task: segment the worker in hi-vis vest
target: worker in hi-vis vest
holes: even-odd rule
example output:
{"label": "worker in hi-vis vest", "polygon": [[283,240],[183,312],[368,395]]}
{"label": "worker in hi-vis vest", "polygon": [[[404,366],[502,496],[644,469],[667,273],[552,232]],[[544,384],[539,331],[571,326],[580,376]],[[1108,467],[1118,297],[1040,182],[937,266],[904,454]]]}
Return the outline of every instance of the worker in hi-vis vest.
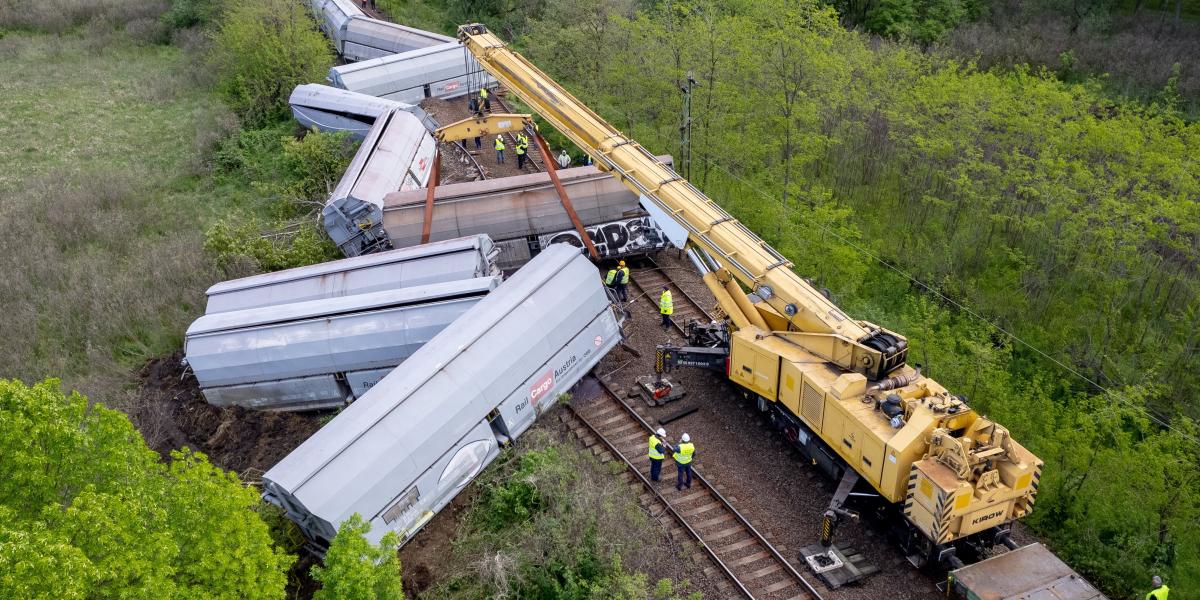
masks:
{"label": "worker in hi-vis vest", "polygon": [[626,265],[625,261],[621,260],[616,268],[609,271],[606,276],[605,281],[606,286],[612,288],[617,299],[621,302],[627,302],[627,293],[626,289],[629,282],[630,272]]}
{"label": "worker in hi-vis vest", "polygon": [[515,151],[517,158],[517,163],[518,169],[523,169],[524,163],[526,159],[527,143],[519,139],[523,136],[519,136],[515,147]]}
{"label": "worker in hi-vis vest", "polygon": [[1168,600],[1169,588],[1163,582],[1162,578],[1155,574],[1152,578],[1152,584],[1155,588],[1146,595],[1146,600]]}
{"label": "worker in hi-vis vest", "polygon": [[651,481],[656,482],[660,481],[661,468],[667,446],[665,441],[666,435],[666,430],[660,427],[655,433],[649,436],[648,445],[648,455],[650,462],[650,477]]}
{"label": "worker in hi-vis vest", "polygon": [[497,135],[495,139],[494,145],[497,155],[497,164],[504,164],[504,155],[505,145],[500,135]]}
{"label": "worker in hi-vis vest", "polygon": [[673,457],[676,464],[677,472],[676,490],[680,491],[685,488],[690,489],[692,481],[692,463],[695,451],[695,446],[691,443],[689,434],[683,433],[680,439],[681,442],[675,450]]}
{"label": "worker in hi-vis vest", "polygon": [[483,111],[490,112],[491,110],[490,102],[489,93],[486,87],[482,87],[479,92],[480,103],[482,106]]}
{"label": "worker in hi-vis vest", "polygon": [[664,285],[659,301],[659,307],[662,318],[662,325],[665,329],[669,329],[672,323],[671,316],[673,313],[673,301],[671,293],[668,286]]}

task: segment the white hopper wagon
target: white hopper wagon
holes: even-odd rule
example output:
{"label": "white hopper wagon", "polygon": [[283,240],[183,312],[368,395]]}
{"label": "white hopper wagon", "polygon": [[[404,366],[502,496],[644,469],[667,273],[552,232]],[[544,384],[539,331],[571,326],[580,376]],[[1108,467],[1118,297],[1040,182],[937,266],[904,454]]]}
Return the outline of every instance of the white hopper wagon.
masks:
{"label": "white hopper wagon", "polygon": [[393,108],[375,122],[323,209],[323,216],[326,232],[348,257],[388,249],[388,242],[382,226],[383,197],[390,192],[421,189],[427,184],[435,157],[436,141],[414,115]]}
{"label": "white hopper wagon", "polygon": [[185,345],[186,358],[209,404],[271,410],[306,410],[337,407],[358,397],[498,286],[501,278],[496,276],[204,315],[187,329]]}
{"label": "white hopper wagon", "polygon": [[497,85],[495,79],[483,71],[474,59],[464,55],[464,49],[456,40],[447,43],[384,57],[331,68],[327,80],[335,87],[369,95],[411,104],[418,104],[426,98],[456,98],[478,89],[478,83],[472,88],[468,83],[469,78],[492,89]]}
{"label": "white hopper wagon", "polygon": [[400,108],[408,110],[411,105],[318,84],[302,84],[295,87],[289,98],[289,104],[296,121],[306,129],[315,128],[324,132],[348,131],[353,138],[360,139],[365,137],[377,118],[393,109]]}
{"label": "white hopper wagon", "polygon": [[344,39],[344,32],[348,23],[355,18],[363,18],[367,16],[350,0],[308,0],[308,5],[318,20],[319,27],[330,39],[340,54]]}
{"label": "white hopper wagon", "polygon": [[487,235],[471,235],[406,248],[247,277],[218,283],[208,288],[206,313],[210,314],[284,304],[492,276],[500,273],[496,260],[499,251]]}
{"label": "white hopper wagon", "polygon": [[522,434],[542,412],[581,378],[621,339],[619,323],[594,266],[571,246],[563,244],[546,249],[464,316],[445,330],[266,473],[263,479],[264,499],[281,507],[319,549],[327,546],[340,524],[357,512],[372,525],[369,537],[374,543],[391,530],[407,541],[496,457],[500,445]]}
{"label": "white hopper wagon", "polygon": [[347,20],[342,33],[342,44],[338,49],[340,54],[348,61],[360,61],[378,58],[451,42],[456,42],[455,38],[435,33],[367,17],[360,17]]}

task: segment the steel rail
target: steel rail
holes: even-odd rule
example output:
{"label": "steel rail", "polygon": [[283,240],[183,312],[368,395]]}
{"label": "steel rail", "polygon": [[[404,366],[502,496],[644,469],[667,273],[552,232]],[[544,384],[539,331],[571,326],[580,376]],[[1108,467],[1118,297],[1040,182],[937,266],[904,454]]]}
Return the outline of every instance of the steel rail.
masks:
{"label": "steel rail", "polygon": [[[720,503],[726,507],[737,520],[783,567],[790,575],[802,585],[815,600],[822,600],[821,595],[803,575],[793,567],[765,537],[751,524],[749,520],[736,509],[730,501],[726,498],[697,470],[693,468],[693,474]],[[604,381],[596,377],[596,381],[607,394],[613,400],[641,425],[646,432],[653,432],[654,428],[648,423],[630,406]],[[645,481],[639,470],[634,467],[630,461],[622,456],[623,460]],[[611,448],[613,444],[601,435],[601,439]],[[573,406],[571,412],[576,412]]]}
{"label": "steel rail", "polygon": [[[755,596],[747,589],[727,565],[718,557],[713,549],[704,541],[702,537],[633,463],[609,440],[593,425],[582,414],[573,404],[567,403],[568,407],[573,416],[617,457],[628,466],[643,484],[659,501],[674,518],[701,546],[709,557],[724,573],[743,595],[751,600],[755,600]],[[620,401],[607,387],[603,387],[605,392],[615,400]],[[597,379],[603,386],[603,382]]]}

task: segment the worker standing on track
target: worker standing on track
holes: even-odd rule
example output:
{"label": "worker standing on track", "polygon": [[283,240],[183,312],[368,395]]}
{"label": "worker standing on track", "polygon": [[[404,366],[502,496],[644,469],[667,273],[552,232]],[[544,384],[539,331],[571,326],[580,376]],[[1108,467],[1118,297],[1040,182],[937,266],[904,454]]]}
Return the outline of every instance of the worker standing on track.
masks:
{"label": "worker standing on track", "polygon": [[526,158],[527,147],[528,147],[527,141],[522,140],[523,136],[518,135],[517,145],[516,143],[515,151],[517,158],[517,163],[518,169],[523,169]]}
{"label": "worker standing on track", "polygon": [[695,451],[695,446],[691,443],[689,434],[683,433],[680,439],[682,441],[675,450],[673,457],[676,463],[677,473],[677,478],[676,487],[677,491],[681,491],[686,488],[689,490],[692,482],[692,463]]}
{"label": "worker standing on track", "polygon": [[557,161],[559,168],[568,168],[571,164],[571,159],[564,148],[557,157]]}
{"label": "worker standing on track", "polygon": [[648,456],[650,460],[650,477],[651,481],[656,482],[660,481],[661,468],[667,446],[665,441],[666,435],[665,429],[659,428],[656,432],[649,437],[648,446]]}
{"label": "worker standing on track", "polygon": [[664,329],[668,329],[672,326],[671,316],[673,313],[673,298],[668,286],[664,285],[660,296],[659,303],[660,312],[662,316],[662,322],[661,324]]}
{"label": "worker standing on track", "polygon": [[615,295],[620,302],[627,302],[627,286],[629,282],[630,271],[626,266],[625,261],[620,260],[616,269],[611,269],[607,274],[605,280],[606,285],[614,290]]}
{"label": "worker standing on track", "polygon": [[490,102],[489,93],[486,87],[482,87],[480,90],[479,95],[482,106],[483,112],[491,112],[491,107]]}
{"label": "worker standing on track", "polygon": [[497,164],[504,164],[504,157],[503,153],[505,149],[505,145],[500,135],[497,135],[495,139],[494,145],[497,155]]}
{"label": "worker standing on track", "polygon": [[1163,582],[1161,577],[1157,575],[1152,577],[1152,584],[1155,588],[1146,595],[1146,600],[1168,600],[1169,588]]}

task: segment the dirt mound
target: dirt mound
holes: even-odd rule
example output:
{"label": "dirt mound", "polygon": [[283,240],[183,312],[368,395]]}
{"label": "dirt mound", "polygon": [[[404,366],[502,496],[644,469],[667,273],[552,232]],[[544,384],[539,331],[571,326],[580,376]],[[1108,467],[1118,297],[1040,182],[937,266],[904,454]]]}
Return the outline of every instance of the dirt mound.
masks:
{"label": "dirt mound", "polygon": [[254,480],[320,428],[319,415],[254,411],[240,408],[218,408],[205,402],[196,379],[182,364],[183,355],[181,351],[170,356],[148,362],[139,373],[141,403],[136,417],[148,444],[165,457],[171,451],[185,446],[205,453],[215,465],[241,474],[245,480]]}

